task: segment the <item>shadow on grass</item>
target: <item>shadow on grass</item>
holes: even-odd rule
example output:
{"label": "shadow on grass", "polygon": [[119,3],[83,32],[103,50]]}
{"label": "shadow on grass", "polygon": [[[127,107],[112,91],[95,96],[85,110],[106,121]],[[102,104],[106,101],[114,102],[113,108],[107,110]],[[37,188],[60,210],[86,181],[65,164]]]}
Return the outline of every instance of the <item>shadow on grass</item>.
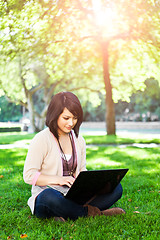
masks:
{"label": "shadow on grass", "polygon": [[[47,220],[39,219],[31,215],[30,209],[27,205],[27,201],[30,195],[31,186],[24,183],[22,174],[23,172],[23,166],[27,151],[26,149],[15,149],[1,150],[0,153],[0,172],[4,177],[0,179],[0,210],[1,218],[0,222],[2,231],[0,238],[5,240],[9,235],[13,236],[13,239],[19,239],[21,233],[26,233],[30,239],[72,239],[94,239],[92,238],[101,239],[149,239],[148,236],[154,236],[151,239],[156,239],[159,235],[158,211],[159,203],[157,200],[159,196],[158,188],[159,180],[158,176],[160,157],[159,159],[160,149],[142,149],[131,147],[123,148],[123,149],[115,147],[95,147],[87,149],[87,166],[89,170],[94,169],[118,168],[122,167],[131,169],[130,170],[122,181],[124,191],[122,197],[117,204],[122,208],[126,209],[127,213],[125,216],[118,216],[110,218],[105,218],[104,216],[93,218],[79,218],[76,222],[68,221],[64,224],[56,222],[52,219]],[[139,215],[133,211],[139,211]]]}
{"label": "shadow on grass", "polygon": [[135,147],[121,148],[123,149],[111,147],[95,147],[87,149],[87,166],[88,170],[99,169],[104,169],[125,168],[129,168],[129,171],[123,181],[128,181],[129,184],[135,184],[136,182],[136,186],[144,186],[142,185],[149,186],[156,186],[157,188],[157,179],[159,179],[160,169],[160,149],[156,148],[157,149],[150,149],[146,148],[144,149],[140,149]]}

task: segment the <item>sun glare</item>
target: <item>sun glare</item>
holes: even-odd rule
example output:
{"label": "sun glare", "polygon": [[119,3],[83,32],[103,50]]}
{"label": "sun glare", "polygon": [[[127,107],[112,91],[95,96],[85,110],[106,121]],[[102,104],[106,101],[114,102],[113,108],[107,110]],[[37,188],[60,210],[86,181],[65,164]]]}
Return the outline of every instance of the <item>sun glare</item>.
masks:
{"label": "sun glare", "polygon": [[94,18],[95,24],[103,33],[106,37],[108,36],[112,36],[116,34],[117,34],[118,31],[116,21],[117,23],[117,15],[114,8],[113,10],[111,6],[102,6],[101,1],[99,0],[92,0],[93,8],[95,19]]}

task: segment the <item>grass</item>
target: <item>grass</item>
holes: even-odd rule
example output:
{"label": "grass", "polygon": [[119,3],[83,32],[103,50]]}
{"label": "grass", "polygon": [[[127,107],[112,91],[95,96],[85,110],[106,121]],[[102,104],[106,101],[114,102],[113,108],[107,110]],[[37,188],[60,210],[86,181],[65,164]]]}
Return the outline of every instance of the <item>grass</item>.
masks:
{"label": "grass", "polygon": [[[0,240],[9,239],[21,239],[25,233],[27,235],[26,239],[36,240],[35,239],[41,240],[66,239],[64,240],[75,239],[79,240],[106,239],[124,239],[131,240],[139,239],[152,240],[159,239],[160,233],[159,229],[160,221],[160,204],[159,197],[160,191],[159,187],[160,177],[160,148],[141,148],[130,146],[123,148],[117,144],[124,144],[124,138],[119,137],[95,136],[85,136],[86,140],[93,144],[94,143],[102,144],[107,143],[114,144],[118,146],[107,145],[107,147],[101,146],[91,146],[87,148],[87,167],[90,171],[91,169],[120,168],[129,168],[129,171],[122,181],[124,191],[122,197],[116,205],[125,209],[128,214],[121,216],[108,217],[102,216],[94,218],[80,218],[75,222],[70,220],[65,223],[56,222],[52,219],[46,220],[38,219],[30,214],[30,210],[26,203],[30,195],[30,186],[23,182],[22,175],[24,160],[28,149],[19,148],[7,149],[0,149],[0,217],[1,215],[0,224],[1,228],[0,235]],[[1,134],[0,143],[11,144],[19,142],[29,142],[33,135],[16,133],[8,134]],[[148,139],[133,139],[125,137],[125,143],[130,143],[139,142],[148,143]],[[150,143],[155,141],[150,138]],[[157,139],[155,143],[159,143]]]}
{"label": "grass", "polygon": [[132,135],[127,137],[125,136],[116,136],[112,135],[106,136],[108,135],[96,136],[90,136],[84,135],[85,140],[87,144],[116,144],[114,145],[123,144],[141,143],[150,144],[148,143],[153,143],[160,144],[160,139],[151,137],[150,138],[146,138],[145,135],[141,134],[133,137]]}

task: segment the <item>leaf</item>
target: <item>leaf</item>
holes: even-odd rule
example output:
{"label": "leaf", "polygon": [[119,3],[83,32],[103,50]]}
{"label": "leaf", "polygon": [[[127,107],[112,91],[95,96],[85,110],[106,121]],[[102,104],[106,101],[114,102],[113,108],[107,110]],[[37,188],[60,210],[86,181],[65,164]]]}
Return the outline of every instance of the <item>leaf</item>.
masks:
{"label": "leaf", "polygon": [[22,234],[21,233],[20,238],[24,238],[28,237],[27,234]]}
{"label": "leaf", "polygon": [[132,199],[128,199],[129,202],[132,202]]}
{"label": "leaf", "polygon": [[151,211],[144,213],[148,215],[151,214]]}
{"label": "leaf", "polygon": [[8,240],[12,239],[12,237],[10,236],[8,236],[7,239]]}
{"label": "leaf", "polygon": [[132,212],[135,213],[139,214],[141,212],[137,211]]}
{"label": "leaf", "polygon": [[0,178],[4,178],[4,176],[2,175],[0,175]]}

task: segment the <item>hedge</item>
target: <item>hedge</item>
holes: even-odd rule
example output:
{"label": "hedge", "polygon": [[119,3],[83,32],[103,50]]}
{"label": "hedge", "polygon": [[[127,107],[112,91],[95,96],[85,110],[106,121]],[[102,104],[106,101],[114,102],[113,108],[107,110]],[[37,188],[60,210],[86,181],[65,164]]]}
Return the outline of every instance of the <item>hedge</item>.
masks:
{"label": "hedge", "polygon": [[0,127],[0,132],[21,132],[21,127]]}

